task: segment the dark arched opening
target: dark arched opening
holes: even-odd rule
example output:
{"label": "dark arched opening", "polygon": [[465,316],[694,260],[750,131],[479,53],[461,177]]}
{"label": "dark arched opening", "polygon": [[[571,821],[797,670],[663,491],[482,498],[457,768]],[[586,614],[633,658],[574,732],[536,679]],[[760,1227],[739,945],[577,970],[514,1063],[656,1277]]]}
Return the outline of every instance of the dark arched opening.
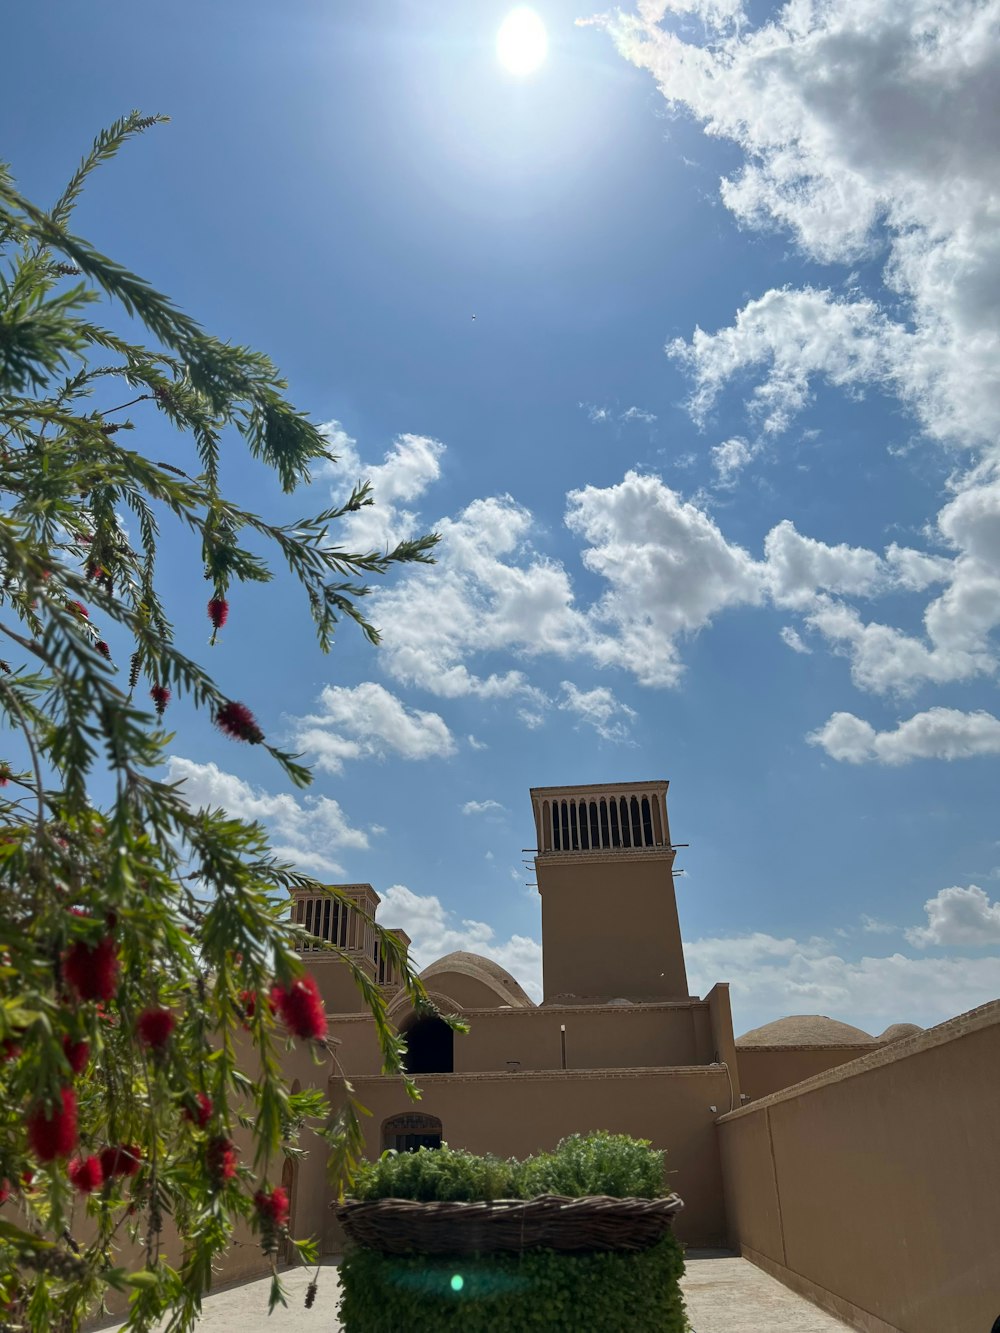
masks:
{"label": "dark arched opening", "polygon": [[414,1152],[422,1148],[434,1149],[442,1146],[442,1125],[440,1120],[435,1117],[420,1113],[409,1112],[389,1118],[382,1125],[382,1150],[392,1150],[398,1152]]}
{"label": "dark arched opening", "polygon": [[412,1075],[454,1072],[453,1050],[453,1030],[439,1017],[433,1016],[416,1020],[404,1033],[407,1049],[405,1063],[408,1072]]}

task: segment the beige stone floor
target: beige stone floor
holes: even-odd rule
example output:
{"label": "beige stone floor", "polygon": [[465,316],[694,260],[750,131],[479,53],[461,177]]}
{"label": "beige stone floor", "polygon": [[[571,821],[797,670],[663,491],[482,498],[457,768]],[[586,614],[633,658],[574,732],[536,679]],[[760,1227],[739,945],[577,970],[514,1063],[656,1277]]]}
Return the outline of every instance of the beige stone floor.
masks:
{"label": "beige stone floor", "polygon": [[843,1333],[849,1326],[813,1305],[743,1258],[727,1254],[691,1252],[687,1255],[685,1276],[682,1282],[689,1319],[695,1333]]}
{"label": "beige stone floor", "polygon": [[[731,1255],[689,1253],[686,1274],[682,1284],[694,1333],[842,1333],[848,1326],[813,1306],[745,1260]],[[340,1333],[341,1325],[336,1318],[337,1274],[335,1265],[327,1264],[321,1269],[317,1299],[311,1312],[304,1309],[304,1294],[312,1271],[297,1269],[282,1274],[290,1304],[267,1317],[268,1279],[259,1279],[216,1292],[206,1298],[199,1328],[214,1333],[298,1333],[312,1329],[319,1333]]]}

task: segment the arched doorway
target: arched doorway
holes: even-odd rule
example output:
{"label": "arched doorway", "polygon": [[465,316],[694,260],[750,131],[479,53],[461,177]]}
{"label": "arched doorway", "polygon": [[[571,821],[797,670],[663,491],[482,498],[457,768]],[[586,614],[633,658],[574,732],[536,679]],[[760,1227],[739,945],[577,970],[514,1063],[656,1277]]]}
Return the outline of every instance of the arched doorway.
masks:
{"label": "arched doorway", "polygon": [[421,1148],[440,1148],[442,1141],[442,1125],[440,1119],[423,1113],[409,1112],[388,1118],[382,1125],[382,1149],[400,1152],[413,1152]]}
{"label": "arched doorway", "polygon": [[403,1032],[407,1047],[405,1063],[408,1073],[414,1075],[454,1072],[454,1032],[439,1016],[417,1018]]}

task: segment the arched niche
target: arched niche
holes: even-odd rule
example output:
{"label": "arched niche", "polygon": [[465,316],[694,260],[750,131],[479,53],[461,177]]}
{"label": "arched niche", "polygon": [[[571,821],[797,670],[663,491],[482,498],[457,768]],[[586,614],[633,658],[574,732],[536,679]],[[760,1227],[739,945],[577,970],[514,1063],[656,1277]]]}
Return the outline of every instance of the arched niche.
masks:
{"label": "arched niche", "polygon": [[400,1152],[412,1152],[422,1148],[440,1148],[442,1141],[442,1123],[437,1117],[417,1112],[406,1112],[387,1118],[382,1127],[382,1149]]}

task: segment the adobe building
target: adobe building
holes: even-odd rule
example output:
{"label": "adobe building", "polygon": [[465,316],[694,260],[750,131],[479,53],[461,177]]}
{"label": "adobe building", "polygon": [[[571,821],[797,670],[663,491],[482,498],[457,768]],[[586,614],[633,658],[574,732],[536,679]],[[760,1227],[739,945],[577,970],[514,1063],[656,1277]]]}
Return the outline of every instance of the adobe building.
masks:
{"label": "adobe building", "polygon": [[[665,781],[531,789],[537,843],[534,862],[542,911],[543,999],[536,1005],[513,976],[492,960],[462,951],[434,961],[420,975],[440,1012],[460,1015],[470,1026],[468,1035],[455,1035],[439,1017],[417,1017],[379,951],[371,924],[380,900],[370,884],[337,885],[356,908],[303,892],[295,894],[294,918],[315,936],[349,952],[387,996],[390,1017],[408,1044],[408,1068],[420,1085],[422,1100],[413,1105],[396,1078],[383,1076],[372,1018],[361,1011],[357,989],[337,955],[320,946],[303,950],[331,1016],[339,1063],[372,1116],[366,1123],[368,1155],[440,1144],[516,1157],[551,1148],[567,1133],[604,1129],[649,1139],[667,1152],[668,1183],[687,1203],[676,1230],[691,1245],[725,1244],[727,1224],[716,1120],[746,1103],[877,1049],[877,1041],[859,1030],[818,1016],[785,1019],[735,1041],[727,982],[718,982],[703,998],[689,993],[674,886],[675,844],[671,841]],[[341,1241],[321,1174],[295,1180],[293,1230],[298,1234],[321,1231],[327,1252],[340,1251]]]}

